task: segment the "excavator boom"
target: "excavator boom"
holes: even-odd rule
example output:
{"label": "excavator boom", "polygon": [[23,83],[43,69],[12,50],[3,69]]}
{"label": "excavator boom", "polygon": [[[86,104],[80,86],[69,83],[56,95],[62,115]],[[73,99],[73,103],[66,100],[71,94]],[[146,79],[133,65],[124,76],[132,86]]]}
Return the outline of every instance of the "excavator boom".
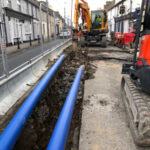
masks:
{"label": "excavator boom", "polygon": [[87,2],[84,0],[76,0],[75,4],[75,8],[74,19],[75,27],[73,39],[77,39],[76,37],[79,27],[79,18],[81,13],[82,19],[82,24],[81,29],[83,34],[79,41],[80,41],[80,45],[84,45],[82,46],[93,44],[97,45],[101,45],[103,47],[107,47],[107,38],[106,34],[108,33],[108,25],[107,12],[104,10],[96,10],[90,11],[90,9]]}
{"label": "excavator boom", "polygon": [[92,26],[91,22],[91,18],[88,4],[86,4],[88,3],[83,0],[80,1],[83,3],[79,3],[79,0],[76,0],[75,7],[74,21],[75,25],[75,29],[78,30],[79,24],[79,19],[81,10],[83,10],[85,14],[85,18],[87,25],[88,30],[89,32]]}

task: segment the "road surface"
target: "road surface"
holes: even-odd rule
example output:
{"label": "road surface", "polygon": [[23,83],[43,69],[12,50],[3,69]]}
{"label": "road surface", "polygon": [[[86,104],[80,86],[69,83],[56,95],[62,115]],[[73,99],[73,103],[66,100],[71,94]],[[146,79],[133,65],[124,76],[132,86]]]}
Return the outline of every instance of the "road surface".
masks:
{"label": "road surface", "polygon": [[[8,55],[8,59],[9,71],[13,70],[14,69],[27,61],[28,61],[34,57],[40,54],[41,52],[41,46],[39,45],[40,46],[33,47],[19,51],[12,54],[10,54]],[[49,48],[50,50],[54,47],[58,45],[65,40],[63,39],[57,39],[52,41],[48,43],[45,43],[44,46],[44,51],[48,50]],[[0,57],[0,76],[4,75],[3,74],[3,69],[2,60]]]}

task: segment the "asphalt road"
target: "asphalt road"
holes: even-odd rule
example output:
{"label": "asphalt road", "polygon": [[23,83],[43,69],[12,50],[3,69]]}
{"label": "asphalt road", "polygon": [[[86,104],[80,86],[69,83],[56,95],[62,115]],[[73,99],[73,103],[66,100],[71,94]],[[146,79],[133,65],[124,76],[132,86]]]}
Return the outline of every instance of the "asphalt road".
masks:
{"label": "asphalt road", "polygon": [[[13,70],[14,69],[27,61],[28,61],[34,57],[40,54],[41,52],[41,46],[35,46],[37,47],[33,47],[19,51],[12,54],[9,54],[8,57],[8,61],[9,71]],[[44,46],[44,51],[48,50],[48,49],[52,50],[51,49],[60,44],[60,43],[64,41],[64,39],[57,39],[52,41],[48,43],[45,43]],[[2,60],[0,57],[0,76],[4,75],[3,74],[3,69]]]}

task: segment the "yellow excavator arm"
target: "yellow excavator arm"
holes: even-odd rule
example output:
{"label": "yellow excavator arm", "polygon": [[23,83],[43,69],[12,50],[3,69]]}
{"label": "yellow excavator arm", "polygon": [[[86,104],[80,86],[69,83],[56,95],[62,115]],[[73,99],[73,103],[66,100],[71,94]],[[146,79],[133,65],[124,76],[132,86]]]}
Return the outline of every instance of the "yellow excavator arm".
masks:
{"label": "yellow excavator arm", "polygon": [[90,30],[92,26],[91,21],[91,17],[89,7],[87,3],[88,2],[86,2],[83,0],[81,0],[82,3],[79,2],[79,0],[76,0],[75,6],[74,21],[75,25],[75,29],[79,30],[78,29],[79,25],[80,9],[83,10],[84,10],[86,22],[87,24],[88,31],[90,31]]}

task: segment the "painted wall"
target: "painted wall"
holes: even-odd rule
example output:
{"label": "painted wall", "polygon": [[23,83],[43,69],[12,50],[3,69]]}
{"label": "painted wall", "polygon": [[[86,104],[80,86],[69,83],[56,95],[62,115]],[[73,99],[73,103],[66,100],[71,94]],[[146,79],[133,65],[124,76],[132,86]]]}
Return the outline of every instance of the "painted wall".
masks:
{"label": "painted wall", "polygon": [[[110,37],[110,34],[112,30],[113,32],[115,28],[115,24],[114,17],[120,17],[121,15],[119,13],[119,9],[122,4],[120,4],[120,5],[114,8],[109,11],[108,12],[108,26],[109,30],[108,37]],[[133,4],[132,2],[132,12],[133,12],[137,9],[135,8],[141,7],[141,4],[142,0],[132,0]],[[129,13],[130,13],[130,0],[126,0],[124,3],[124,4],[126,8],[125,14],[123,15],[125,15]],[[129,25],[129,20],[125,20],[124,23],[124,33],[128,33],[129,31],[129,27],[130,23]],[[119,22],[118,24],[117,22],[116,26],[117,32],[118,30]],[[116,0],[116,4],[117,3],[121,0]],[[120,26],[121,28],[121,25]]]}
{"label": "painted wall", "polygon": [[[37,38],[39,34],[39,20],[38,22],[39,16],[39,9],[37,7],[30,3],[28,3],[24,0],[20,0],[21,8],[21,12],[25,14],[27,14],[34,17],[34,18],[38,18],[30,21],[29,20],[19,21],[19,19],[13,17],[9,17],[5,16],[6,26],[7,33],[7,37],[8,43],[15,44],[13,43],[17,41],[16,40],[15,38],[19,37],[22,43],[29,40],[29,36],[31,35],[31,38],[32,40],[37,39]],[[11,3],[12,1],[11,9],[16,10],[14,11],[19,11],[17,3],[17,0],[12,0]],[[5,1],[3,1],[3,7],[8,7],[7,2]]]}
{"label": "painted wall", "polygon": [[[31,35],[31,39],[33,40],[38,39],[38,37],[40,34],[40,27],[39,20],[40,16],[39,7],[36,6],[30,3],[25,0],[20,0],[21,12],[19,9],[18,5],[17,0],[11,0],[11,4],[10,8],[14,10],[28,15],[33,16],[33,18],[31,18],[31,21],[27,20],[21,21],[18,19],[13,17],[9,17],[5,15],[5,20],[7,35],[7,43],[9,44],[13,44],[16,42],[16,38],[19,37],[22,43],[29,40],[29,34]],[[42,9],[42,32],[45,40],[46,38],[47,40],[47,18],[46,11],[45,13]],[[55,28],[56,28],[54,24],[54,19],[53,15],[50,15],[49,18],[49,28],[50,38],[53,34],[54,35]],[[58,29],[59,27],[59,32],[62,30],[63,26],[62,19],[58,17],[60,23],[59,24]],[[1,0],[0,1],[2,1],[2,6],[5,7],[9,7],[9,6],[6,0]]]}

